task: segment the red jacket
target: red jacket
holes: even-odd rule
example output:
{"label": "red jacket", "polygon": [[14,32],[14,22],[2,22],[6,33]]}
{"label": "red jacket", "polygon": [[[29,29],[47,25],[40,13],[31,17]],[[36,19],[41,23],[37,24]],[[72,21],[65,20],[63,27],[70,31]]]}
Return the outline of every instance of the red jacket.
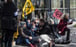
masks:
{"label": "red jacket", "polygon": [[58,27],[59,31],[63,32],[66,27],[67,29],[67,24],[69,23],[66,22],[62,19],[61,18],[59,25],[58,23]]}

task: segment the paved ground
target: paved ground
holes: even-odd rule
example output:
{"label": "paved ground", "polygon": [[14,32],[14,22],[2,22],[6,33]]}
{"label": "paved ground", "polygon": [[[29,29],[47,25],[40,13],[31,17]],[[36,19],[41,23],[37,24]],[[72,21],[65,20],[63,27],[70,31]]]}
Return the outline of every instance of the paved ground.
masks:
{"label": "paved ground", "polygon": [[70,39],[73,41],[69,44],[61,45],[63,44],[57,44],[56,47],[76,47],[76,28],[71,28],[71,34],[69,35],[71,35]]}
{"label": "paved ground", "polygon": [[[71,28],[71,37],[69,38],[73,41],[69,44],[56,44],[56,47],[76,47],[76,28]],[[16,45],[16,46],[13,47],[25,47],[27,46],[23,46]]]}

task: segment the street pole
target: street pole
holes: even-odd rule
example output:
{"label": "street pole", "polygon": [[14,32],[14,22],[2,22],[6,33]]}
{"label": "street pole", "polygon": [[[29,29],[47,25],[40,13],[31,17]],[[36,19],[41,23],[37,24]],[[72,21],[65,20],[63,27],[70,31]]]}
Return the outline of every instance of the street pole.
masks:
{"label": "street pole", "polygon": [[50,3],[50,8],[49,6],[50,9],[50,13],[51,11],[51,0],[48,1],[50,1],[49,5]]}
{"label": "street pole", "polygon": [[70,13],[70,0],[69,1],[69,18],[71,18]]}
{"label": "street pole", "polygon": [[49,21],[50,19],[51,7],[51,0],[48,0],[47,8],[48,7],[49,8],[48,12],[48,16],[47,20]]}
{"label": "street pole", "polygon": [[70,17],[70,0],[65,0],[65,5],[66,3],[65,8],[67,8],[66,13],[69,13],[69,19]]}

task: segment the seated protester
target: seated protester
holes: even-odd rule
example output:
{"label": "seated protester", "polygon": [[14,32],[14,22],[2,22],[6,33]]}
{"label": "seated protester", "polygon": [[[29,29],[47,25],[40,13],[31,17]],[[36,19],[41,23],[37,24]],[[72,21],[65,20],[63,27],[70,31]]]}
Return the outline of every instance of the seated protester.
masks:
{"label": "seated protester", "polygon": [[30,45],[30,47],[34,47],[36,46],[32,45],[36,43],[36,41],[39,41],[38,37],[33,37],[34,35],[32,31],[27,29],[26,23],[24,22],[23,26],[19,29],[21,29],[21,34],[22,36],[25,40],[28,45]]}
{"label": "seated protester", "polygon": [[55,38],[60,38],[61,37],[58,32],[57,27],[57,25],[51,17],[49,21],[49,22],[51,30],[52,33]]}
{"label": "seated protester", "polygon": [[31,26],[31,20],[29,18],[26,23],[27,24],[27,28],[30,29],[31,29],[32,24]]}
{"label": "seated protester", "polygon": [[23,41],[21,35],[21,31],[20,33],[21,30],[20,29],[25,22],[24,21],[23,22],[21,18],[18,22],[18,33],[19,33],[18,37],[16,41],[16,44],[23,44],[21,42]]}
{"label": "seated protester", "polygon": [[37,18],[35,19],[36,25],[37,28],[39,25],[39,21],[41,20]]}
{"label": "seated protester", "polygon": [[69,16],[65,14],[63,18],[61,19],[59,24],[58,25],[59,32],[62,36],[65,35],[65,31],[67,31],[67,34],[66,41],[69,41],[70,39],[70,29],[68,28],[67,27],[68,24],[72,24],[72,20],[71,22],[68,22],[69,18]]}
{"label": "seated protester", "polygon": [[32,25],[31,24],[31,20],[26,18],[24,20],[26,23],[28,29],[30,30]]}
{"label": "seated protester", "polygon": [[42,34],[46,34],[50,35],[50,26],[47,24],[49,23],[47,23],[42,19],[40,19],[39,28],[39,34],[41,35]]}
{"label": "seated protester", "polygon": [[34,19],[32,22],[31,32],[32,31],[36,37],[37,35],[36,31],[37,32],[38,31],[38,27],[36,27],[36,23]]}
{"label": "seated protester", "polygon": [[49,37],[50,33],[50,26],[49,28],[48,23],[47,25],[43,19],[40,19],[39,28],[39,34],[42,39],[48,43],[49,43],[49,46],[51,47],[52,45],[52,39]]}

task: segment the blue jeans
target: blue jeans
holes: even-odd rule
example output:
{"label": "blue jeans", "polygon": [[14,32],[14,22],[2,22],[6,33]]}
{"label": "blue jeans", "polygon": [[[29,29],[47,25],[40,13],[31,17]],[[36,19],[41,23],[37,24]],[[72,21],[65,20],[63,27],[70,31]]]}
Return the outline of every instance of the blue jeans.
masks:
{"label": "blue jeans", "polygon": [[21,44],[23,40],[24,39],[20,36],[19,35],[16,41],[16,44]]}

